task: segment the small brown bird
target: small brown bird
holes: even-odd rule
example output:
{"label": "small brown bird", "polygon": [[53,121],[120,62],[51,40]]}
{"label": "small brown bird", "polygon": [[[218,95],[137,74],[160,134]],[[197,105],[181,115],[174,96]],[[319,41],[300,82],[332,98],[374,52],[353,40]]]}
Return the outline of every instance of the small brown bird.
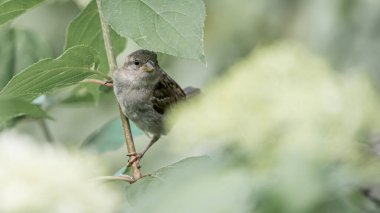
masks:
{"label": "small brown bird", "polygon": [[140,153],[135,154],[135,158],[129,162],[130,164],[136,160],[141,159],[149,148],[159,139],[161,135],[166,135],[168,131],[164,125],[164,119],[166,114],[171,107],[177,103],[197,94],[201,92],[198,88],[188,87],[183,90],[172,78],[161,69],[158,63],[156,53],[146,50],[138,50],[129,55],[123,67],[114,72],[113,77],[113,84],[114,92],[124,114],[127,118],[131,120],[152,139],[146,148]]}

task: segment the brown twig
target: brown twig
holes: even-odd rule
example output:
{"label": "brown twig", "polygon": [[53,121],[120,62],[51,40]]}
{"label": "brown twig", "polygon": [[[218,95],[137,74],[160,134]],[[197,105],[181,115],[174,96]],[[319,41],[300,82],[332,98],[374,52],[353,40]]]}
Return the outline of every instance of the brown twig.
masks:
{"label": "brown twig", "polygon": [[109,83],[108,82],[96,79],[86,79],[80,82],[87,83],[92,83],[97,84],[111,88],[113,88],[113,84]]}
{"label": "brown twig", "polygon": [[[116,59],[113,53],[111,40],[110,36],[109,27],[105,20],[100,8],[101,7],[100,0],[96,0],[100,19],[105,47],[110,70],[113,72],[117,69],[117,66]],[[136,151],[132,136],[130,127],[128,119],[125,117],[121,110],[120,105],[119,107],[119,111],[122,123],[124,129],[124,133],[126,141],[127,148],[128,150],[128,154],[135,153],[136,153]],[[135,161],[131,166],[132,166],[133,176],[134,180],[139,180],[142,176],[141,172],[139,168],[139,161]]]}
{"label": "brown twig", "polygon": [[134,183],[136,180],[132,177],[127,175],[123,175],[121,176],[102,176],[94,178],[93,180],[98,181],[125,181],[130,183]]}

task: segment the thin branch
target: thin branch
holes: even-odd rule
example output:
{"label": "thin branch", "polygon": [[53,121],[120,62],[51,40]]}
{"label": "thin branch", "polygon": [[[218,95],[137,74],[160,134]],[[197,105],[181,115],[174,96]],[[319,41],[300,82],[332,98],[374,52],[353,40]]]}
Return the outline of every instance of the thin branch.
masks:
{"label": "thin branch", "polygon": [[376,197],[372,194],[372,190],[369,188],[363,188],[362,190],[361,188],[361,193],[368,199],[373,202],[376,206],[377,207],[379,208],[380,206],[380,199]]}
{"label": "thin branch", "polygon": [[134,183],[136,180],[132,177],[127,175],[123,175],[121,176],[102,176],[94,178],[93,180],[98,181],[125,181],[130,183]]}
{"label": "thin branch", "polygon": [[48,142],[54,142],[54,139],[47,125],[45,120],[44,119],[40,119],[39,121],[38,119],[38,123],[41,127],[43,133],[45,137]]}
{"label": "thin branch", "polygon": [[[100,8],[101,8],[100,0],[96,0],[97,5],[101,24],[104,42],[108,61],[110,70],[114,73],[117,68],[117,65],[115,56],[114,56],[112,48],[112,44],[108,25],[105,21],[104,17]],[[126,143],[128,151],[128,154],[131,154],[136,153],[135,145],[134,144],[130,127],[128,119],[125,117],[119,105],[119,111],[124,130],[125,140],[126,138]],[[133,176],[135,180],[139,180],[142,176],[141,172],[139,168],[139,161],[135,161],[131,166],[132,166]]]}
{"label": "thin branch", "polygon": [[108,83],[108,82],[96,79],[86,79],[80,82],[87,83],[91,83],[98,84],[104,86],[106,86],[110,88],[113,88],[113,84],[112,83]]}
{"label": "thin branch", "polygon": [[117,69],[117,64],[116,59],[113,53],[113,51],[111,39],[108,25],[105,21],[103,14],[100,8],[101,8],[100,0],[96,0],[99,14],[102,30],[103,37],[106,51],[106,53],[109,65],[110,71],[113,72]]}

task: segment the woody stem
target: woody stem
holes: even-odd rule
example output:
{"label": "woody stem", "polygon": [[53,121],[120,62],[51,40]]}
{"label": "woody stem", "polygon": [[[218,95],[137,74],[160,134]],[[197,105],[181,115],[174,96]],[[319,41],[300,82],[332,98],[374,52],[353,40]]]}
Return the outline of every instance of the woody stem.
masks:
{"label": "woody stem", "polygon": [[[116,71],[117,67],[116,59],[113,53],[112,44],[111,40],[109,27],[105,20],[101,10],[101,5],[100,0],[96,0],[100,19],[103,37],[109,65],[109,67],[112,73]],[[121,109],[119,104],[119,112],[123,127],[126,144],[128,150],[128,154],[135,153],[136,153],[135,145],[134,144],[130,126],[127,117],[122,113]],[[139,161],[137,161],[132,164],[133,178],[136,180],[142,177],[141,171],[139,169]]]}

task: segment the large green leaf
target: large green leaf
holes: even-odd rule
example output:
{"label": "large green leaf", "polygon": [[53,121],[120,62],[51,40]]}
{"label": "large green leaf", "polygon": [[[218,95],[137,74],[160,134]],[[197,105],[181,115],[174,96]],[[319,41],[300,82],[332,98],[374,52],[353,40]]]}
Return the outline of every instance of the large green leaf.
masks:
{"label": "large green leaf", "polygon": [[[67,32],[65,49],[78,45],[85,45],[94,48],[98,52],[100,60],[99,69],[102,73],[107,73],[109,69],[108,66],[107,57],[103,39],[101,25],[98,11],[96,1],[92,0],[84,10],[80,14],[80,15],[73,20],[68,28]],[[118,35],[115,31],[111,30],[111,37],[114,54],[116,55],[122,52],[126,45],[126,39]]]}
{"label": "large green leaf", "polygon": [[192,173],[194,168],[198,168],[206,166],[212,160],[207,156],[192,156],[194,157],[189,157],[181,160],[177,162],[162,168],[152,173],[152,176],[162,179],[166,179],[174,178],[171,176],[176,175],[177,177],[180,170],[181,175],[191,175],[186,173],[188,172]]}
{"label": "large green leaf", "polygon": [[1,88],[12,78],[14,69],[14,62],[15,58],[14,55],[14,43],[9,41],[14,37],[12,32],[10,31],[1,31],[0,34],[0,46],[1,44],[0,53],[0,88]]}
{"label": "large green leaf", "polygon": [[45,0],[0,0],[0,25],[16,17],[38,4],[44,1]]}
{"label": "large green leaf", "polygon": [[[124,143],[125,145],[125,140],[122,126],[120,118],[115,118],[106,124],[94,133],[87,138],[82,145],[84,147],[93,149],[99,152],[102,152],[119,149]],[[138,136],[144,133],[140,130],[131,122],[131,130],[134,137]]]}
{"label": "large green leaf", "polygon": [[63,87],[75,84],[89,76],[94,74],[93,69],[98,65],[98,59],[96,53],[91,48],[83,46],[76,46],[65,51],[61,56],[56,59],[46,59],[38,62],[27,68],[20,73],[13,77],[0,93],[0,95],[23,98],[25,100],[32,100],[38,96],[54,89]]}
{"label": "large green leaf", "polygon": [[[179,181],[181,182],[204,171],[210,166],[211,161],[209,157],[203,156],[196,157],[189,157],[177,162],[162,168],[154,172],[150,175],[144,177],[133,184],[126,186],[126,196],[129,203],[138,207],[146,200],[145,198],[152,196],[156,196],[155,192],[159,191],[164,190],[168,187],[170,188]],[[125,170],[124,168],[119,171]]]}
{"label": "large green leaf", "polygon": [[105,0],[101,0],[101,9],[113,29],[120,34],[130,38],[143,48],[165,53],[181,57],[204,60],[203,39],[203,32],[205,16],[205,8],[203,0],[184,0],[178,1],[156,0],[129,0],[131,1],[117,0],[111,1]]}
{"label": "large green leaf", "polygon": [[[103,38],[99,14],[95,0],[92,0],[87,6],[70,24],[67,30],[66,42],[65,49],[78,45],[84,45],[92,47],[98,52],[100,64],[98,68],[100,72],[107,74],[109,70],[106,52]],[[101,92],[99,89],[99,85],[80,84],[75,90],[76,92],[80,91],[80,93],[73,93],[72,96],[65,100],[65,103],[80,103],[82,104],[97,103]],[[122,52],[126,46],[126,39],[118,35],[115,31],[111,30],[111,37],[114,54],[116,55]],[[102,77],[93,76],[95,79],[101,79]]]}
{"label": "large green leaf", "polygon": [[126,187],[126,196],[129,203],[133,205],[134,204],[138,202],[148,193],[152,190],[156,189],[155,188],[160,186],[160,184],[163,184],[162,180],[153,176],[145,176],[129,186]]}
{"label": "large green leaf", "polygon": [[33,32],[24,30],[16,29],[11,29],[7,28],[0,31],[0,89],[4,87],[7,82],[19,71],[41,59],[51,57],[52,53],[50,48],[48,44],[37,34]]}
{"label": "large green leaf", "polygon": [[24,115],[26,115],[37,118],[45,117],[47,116],[45,112],[38,106],[25,101],[14,98],[0,98],[0,123],[2,123],[12,118]]}
{"label": "large green leaf", "polygon": [[[101,92],[98,84],[82,82],[72,90],[71,89],[70,94],[69,94],[65,97],[59,100],[60,104],[76,104],[92,106],[92,105],[97,104],[100,98]],[[96,77],[91,77],[94,78]]]}

